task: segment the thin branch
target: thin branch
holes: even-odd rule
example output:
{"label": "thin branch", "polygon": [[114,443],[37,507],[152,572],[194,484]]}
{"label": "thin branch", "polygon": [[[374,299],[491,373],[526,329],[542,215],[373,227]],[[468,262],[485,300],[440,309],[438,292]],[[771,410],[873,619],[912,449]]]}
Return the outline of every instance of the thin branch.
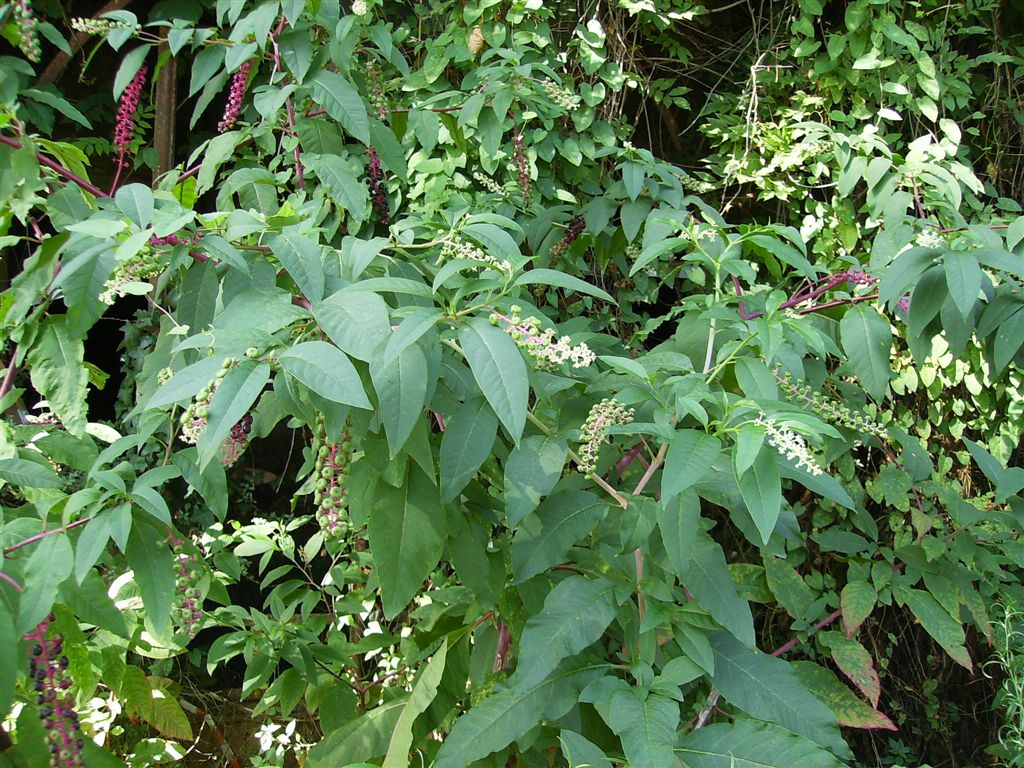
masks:
{"label": "thin branch", "polygon": [[[73,173],[63,166],[42,154],[35,151],[35,155],[40,164],[52,170],[62,177],[74,183],[84,190],[92,194],[97,197],[110,197],[110,195],[104,191]],[[21,143],[9,137],[4,136],[0,136],[0,142],[17,149],[23,148]]]}
{"label": "thin branch", "polygon": [[66,532],[78,527],[88,524],[93,518],[86,518],[58,528],[49,529],[29,537],[8,547],[2,551],[5,556],[13,552],[53,534]]}
{"label": "thin branch", "polygon": [[14,579],[8,575],[1,571],[0,572],[0,579],[8,583],[15,588],[19,593],[24,591],[21,585]]}
{"label": "thin branch", "polygon": [[18,372],[18,368],[15,362],[17,358],[18,348],[15,344],[3,381],[0,384],[0,400],[13,388],[14,380]]}

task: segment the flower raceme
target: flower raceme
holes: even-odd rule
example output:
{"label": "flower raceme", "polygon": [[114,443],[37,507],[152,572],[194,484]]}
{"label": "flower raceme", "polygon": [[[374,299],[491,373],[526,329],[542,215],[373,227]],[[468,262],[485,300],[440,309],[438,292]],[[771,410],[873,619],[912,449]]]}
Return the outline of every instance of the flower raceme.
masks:
{"label": "flower raceme", "polygon": [[453,259],[462,259],[480,262],[482,267],[488,267],[510,276],[514,268],[509,260],[500,260],[486,253],[478,247],[461,239],[457,236],[453,236],[442,245],[437,264]]}
{"label": "flower raceme", "polygon": [[253,61],[250,59],[242,64],[233,75],[230,87],[228,100],[226,104],[222,119],[218,125],[218,132],[223,133],[229,130],[237,120],[241,111],[242,105],[247,89],[250,75],[253,68]]}
{"label": "flower raceme", "polygon": [[778,425],[775,419],[762,414],[758,417],[754,423],[765,427],[767,439],[770,445],[787,459],[795,460],[798,468],[805,468],[811,475],[822,475],[823,471],[802,437],[786,427]]}
{"label": "flower raceme", "polygon": [[325,420],[323,414],[318,414],[314,432],[314,444],[313,448],[315,460],[314,469],[316,480],[314,495],[314,502],[317,507],[316,517],[326,538],[337,538],[344,532],[343,519],[347,509],[347,479],[352,452],[351,438],[347,423],[339,441],[333,443],[328,440]]}
{"label": "flower raceme", "polygon": [[63,653],[63,640],[62,635],[48,631],[55,617],[51,614],[34,629],[25,635],[30,655],[30,676],[36,695],[36,702],[39,707],[39,715],[46,733],[51,768],[78,768],[85,765],[81,753],[84,743],[77,714],[74,709],[74,700],[70,690],[72,681],[68,673],[69,660]]}
{"label": "flower raceme", "polygon": [[148,66],[142,65],[121,95],[116,117],[114,144],[118,154],[116,162],[121,170],[128,165],[129,146],[135,134],[135,119],[148,72]]}
{"label": "flower raceme", "polygon": [[539,318],[531,316],[523,319],[519,305],[513,305],[510,310],[512,316],[505,316],[495,312],[490,315],[490,322],[494,325],[505,322],[505,330],[511,337],[518,347],[527,353],[534,361],[539,370],[552,370],[563,363],[570,362],[573,368],[586,368],[597,358],[592,351],[584,342],[572,347],[571,340],[567,335],[556,338],[556,331],[550,328],[541,330]]}
{"label": "flower raceme", "polygon": [[626,407],[613,398],[607,398],[592,407],[581,429],[581,434],[579,454],[581,460],[578,466],[580,472],[588,475],[596,471],[601,446],[607,439],[608,430],[613,426],[627,424],[633,420],[634,409]]}

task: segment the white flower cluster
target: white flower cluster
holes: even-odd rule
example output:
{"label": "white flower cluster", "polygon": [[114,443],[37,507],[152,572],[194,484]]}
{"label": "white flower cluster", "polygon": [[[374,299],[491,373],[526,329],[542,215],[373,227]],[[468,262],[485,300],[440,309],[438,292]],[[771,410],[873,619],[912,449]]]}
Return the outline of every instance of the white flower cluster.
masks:
{"label": "white flower cluster", "polygon": [[511,308],[511,317],[506,317],[493,313],[489,319],[495,325],[502,321],[506,324],[504,330],[512,337],[513,341],[531,357],[539,370],[551,370],[564,363],[570,362],[573,368],[584,368],[593,363],[596,357],[592,350],[583,342],[573,347],[569,336],[556,337],[556,330],[549,328],[541,331],[539,318],[533,317],[521,318],[521,308],[514,304]]}
{"label": "white flower cluster", "polygon": [[929,230],[925,230],[918,235],[915,240],[916,245],[928,248],[939,248],[945,246],[945,239],[939,234]]}
{"label": "white flower cluster", "polygon": [[479,262],[486,267],[495,269],[508,275],[512,273],[513,267],[510,261],[497,259],[471,243],[467,243],[457,236],[446,241],[442,247],[438,263],[451,259],[464,259]]}
{"label": "white flower cluster", "polygon": [[135,29],[139,25],[132,25],[126,22],[112,19],[101,19],[93,18],[73,17],[70,21],[71,28],[78,32],[83,32],[92,35],[103,35],[115,29]]}
{"label": "white flower cluster", "polygon": [[472,176],[479,184],[492,193],[501,197],[506,200],[509,196],[503,187],[494,180],[480,172],[474,171]]}
{"label": "white flower cluster", "polygon": [[795,460],[798,468],[803,466],[811,475],[822,475],[823,471],[810,451],[804,439],[788,428],[779,426],[774,419],[761,414],[755,423],[765,427],[769,444],[787,459]]}

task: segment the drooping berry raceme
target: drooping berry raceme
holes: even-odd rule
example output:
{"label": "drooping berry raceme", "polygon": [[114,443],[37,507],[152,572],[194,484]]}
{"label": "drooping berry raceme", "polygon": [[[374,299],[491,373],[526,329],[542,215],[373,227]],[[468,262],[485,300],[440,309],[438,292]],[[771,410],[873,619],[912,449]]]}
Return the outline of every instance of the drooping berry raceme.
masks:
{"label": "drooping berry raceme", "polygon": [[578,466],[580,472],[588,475],[596,471],[601,445],[606,441],[609,428],[615,425],[624,425],[633,420],[634,409],[626,407],[613,398],[607,398],[592,407],[581,430],[579,454],[581,460]]}
{"label": "drooping berry raceme", "polygon": [[348,422],[338,442],[330,442],[327,436],[326,423],[322,414],[318,414],[314,432],[314,469],[316,480],[314,495],[314,502],[317,508],[316,517],[326,538],[338,538],[344,533],[347,507],[347,480],[352,453],[351,439]]}
{"label": "drooping berry raceme", "polygon": [[172,616],[176,629],[191,637],[195,637],[196,627],[202,616],[201,608],[202,598],[198,584],[200,575],[195,556],[184,548],[185,541],[177,539],[172,533],[171,542],[175,560],[174,566],[175,574],[175,597],[172,609]]}
{"label": "drooping berry raceme", "polygon": [[369,99],[371,105],[378,119],[383,121],[389,116],[390,112],[382,81],[382,73],[378,64],[374,59],[370,59],[367,68],[367,84]]}
{"label": "drooping berry raceme", "polygon": [[513,137],[513,160],[517,174],[517,180],[523,198],[524,207],[530,207],[532,203],[532,192],[529,162],[526,155],[523,137],[521,133],[517,130]]}
{"label": "drooping berry raceme", "polygon": [[150,248],[143,248],[140,252],[130,258],[120,262],[116,265],[114,271],[105,283],[104,288],[98,299],[105,304],[112,305],[116,298],[127,294],[131,283],[143,283],[150,280],[160,274],[165,268],[164,260],[161,255]]}
{"label": "drooping berry raceme", "polygon": [[567,112],[571,112],[578,106],[580,99],[568,89],[564,88],[552,79],[545,79],[540,81],[541,87],[551,101]]}
{"label": "drooping berry raceme", "polygon": [[531,316],[525,318],[521,316],[521,307],[514,305],[510,309],[510,316],[505,316],[495,312],[490,315],[491,324],[498,325],[504,322],[504,329],[511,337],[518,347],[530,356],[539,370],[552,370],[563,363],[570,362],[573,368],[587,368],[597,357],[584,342],[572,347],[571,340],[568,336],[556,337],[556,331],[550,328],[541,330],[539,318]]}
{"label": "drooping berry raceme", "polygon": [[223,363],[221,368],[214,377],[196,396],[183,413],[181,417],[181,438],[185,443],[196,444],[206,426],[209,413],[209,407],[217,388],[230,370],[240,362],[238,358],[228,357]]}
{"label": "drooping berry raceme", "polygon": [[253,60],[250,59],[242,64],[233,75],[229,91],[229,95],[222,118],[218,126],[218,132],[223,133],[229,130],[237,120],[240,113],[253,67]]}
{"label": "drooping berry raceme", "polygon": [[54,619],[52,613],[33,630],[25,634],[30,656],[30,676],[36,695],[36,699],[50,754],[50,768],[78,768],[85,765],[81,752],[84,744],[71,690],[72,681],[68,672],[68,658],[63,653],[63,637],[58,633],[49,632]]}
{"label": "drooping berry raceme", "polygon": [[376,149],[371,145],[366,151],[369,161],[366,168],[367,182],[373,207],[379,221],[387,227],[390,223],[390,213],[386,190],[384,186],[384,175]]}
{"label": "drooping berry raceme", "polygon": [[798,468],[803,467],[812,475],[823,475],[823,470],[809,449],[804,438],[786,427],[778,425],[775,419],[762,414],[758,417],[754,423],[765,427],[767,439],[770,445],[787,459],[795,460]]}
{"label": "drooping berry raceme", "polygon": [[885,441],[888,435],[886,428],[875,420],[861,413],[854,411],[844,404],[840,403],[813,389],[810,385],[794,379],[790,371],[781,375],[775,370],[773,374],[788,399],[796,402],[818,415],[832,422],[857,431],[871,434]]}
{"label": "drooping berry raceme", "polygon": [[437,264],[453,259],[462,259],[480,262],[482,266],[494,269],[506,275],[511,275],[513,267],[510,261],[497,259],[476,246],[463,240],[454,234],[443,244]]}
{"label": "drooping berry raceme", "polygon": [[565,252],[571,245],[583,232],[585,228],[585,222],[583,216],[578,216],[573,219],[568,228],[566,233],[561,240],[552,247],[551,252],[551,256],[558,256]]}
{"label": "drooping berry raceme", "polygon": [[130,145],[135,136],[136,116],[148,72],[148,66],[142,65],[129,84],[122,93],[120,99],[116,117],[114,144],[117,151],[116,161],[120,171],[129,165],[129,151]]}
{"label": "drooping berry raceme", "polygon": [[222,445],[220,451],[221,464],[227,468],[233,466],[244,451],[248,444],[253,420],[252,415],[247,413],[233,426],[229,436]]}
{"label": "drooping berry raceme", "polygon": [[37,27],[38,23],[31,4],[31,0],[15,0],[12,9],[20,39],[19,48],[31,62],[38,62],[41,57],[41,49]]}

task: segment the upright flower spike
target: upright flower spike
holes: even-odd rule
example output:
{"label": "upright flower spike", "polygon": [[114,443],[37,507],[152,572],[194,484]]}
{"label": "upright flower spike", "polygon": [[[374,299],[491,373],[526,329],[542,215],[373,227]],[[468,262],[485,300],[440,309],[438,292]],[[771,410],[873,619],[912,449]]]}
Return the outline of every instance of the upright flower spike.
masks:
{"label": "upright flower spike", "polygon": [[54,620],[52,613],[25,636],[30,656],[30,678],[33,682],[40,719],[44,728],[50,756],[49,767],[54,768],[80,768],[85,765],[81,752],[84,744],[77,713],[74,708],[74,698],[71,692],[72,681],[68,673],[69,660],[63,653],[63,639],[60,634],[50,632],[50,626]]}
{"label": "upright flower spike", "polygon": [[148,66],[142,65],[121,95],[116,120],[114,140],[114,145],[117,151],[117,163],[120,171],[129,165],[129,146],[135,135],[135,119],[148,72]]}
{"label": "upright flower spike", "polygon": [[587,368],[597,357],[584,342],[572,347],[571,340],[567,335],[556,338],[556,332],[552,329],[541,330],[539,318],[533,317],[521,318],[521,308],[517,305],[512,305],[510,318],[493,312],[489,321],[494,325],[504,322],[506,331],[520,349],[526,352],[534,361],[538,370],[552,370],[563,363],[570,362],[573,368]]}
{"label": "upright flower spike", "polygon": [[583,216],[577,216],[571,222],[565,235],[551,250],[552,256],[558,256],[565,252],[570,246],[583,232],[585,228],[585,222]]}
{"label": "upright flower spike", "polygon": [[596,471],[601,446],[607,439],[607,433],[609,428],[615,425],[624,425],[632,421],[634,414],[634,409],[625,407],[613,398],[607,398],[592,407],[582,428],[579,454],[581,461],[578,466],[580,473],[588,475]]}
{"label": "upright flower spike", "polygon": [[31,0],[15,0],[12,9],[20,39],[19,47],[28,59],[33,62],[39,62],[41,55],[41,49],[37,27],[38,23],[32,7]]}
{"label": "upright flower spike", "polygon": [[222,118],[218,126],[218,132],[223,133],[229,130],[237,120],[240,113],[249,82],[249,78],[253,68],[253,61],[250,59],[242,64],[233,75],[229,91],[229,97]]}
{"label": "upright flower spike", "polygon": [[756,419],[755,423],[765,427],[769,444],[787,459],[795,460],[798,468],[803,467],[812,475],[822,475],[824,472],[809,449],[803,437],[785,427],[779,426],[775,420],[763,414]]}

